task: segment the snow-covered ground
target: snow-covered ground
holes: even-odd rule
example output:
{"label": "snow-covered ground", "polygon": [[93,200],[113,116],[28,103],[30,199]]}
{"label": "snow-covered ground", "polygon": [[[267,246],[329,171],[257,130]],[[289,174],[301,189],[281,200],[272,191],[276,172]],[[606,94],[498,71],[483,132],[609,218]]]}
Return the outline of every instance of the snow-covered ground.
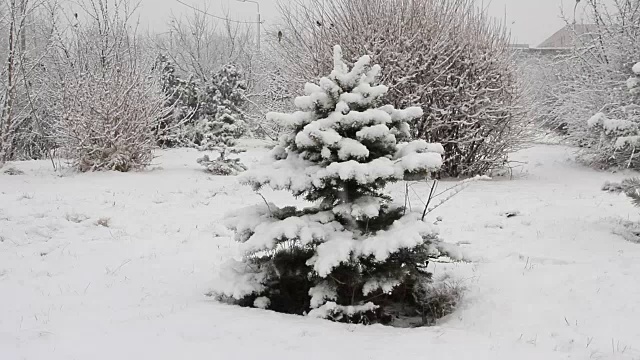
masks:
{"label": "snow-covered ground", "polygon": [[[220,304],[205,296],[214,281],[217,266],[235,253],[235,244],[218,221],[226,211],[263,200],[232,177],[214,177],[203,172],[195,161],[201,154],[186,150],[161,152],[157,168],[138,173],[56,174],[45,160],[10,164],[26,174],[11,176],[0,172],[0,359],[354,359],[599,359],[640,359],[640,244],[630,243],[613,233],[620,219],[637,220],[639,212],[626,198],[599,191],[605,180],[620,180],[624,176],[591,171],[571,162],[572,150],[563,146],[538,145],[513,156],[522,166],[514,169],[514,178],[477,182],[431,214],[442,217],[440,228],[444,240],[460,244],[475,262],[435,266],[436,277],[447,273],[467,288],[462,307],[435,327],[414,329],[348,325]],[[280,205],[294,201],[285,193],[264,192],[264,196]],[[249,165],[262,153],[255,150],[243,155]],[[402,184],[392,188],[394,195],[402,197]],[[417,186],[416,191],[426,198],[427,186]],[[519,212],[517,216],[507,218],[503,212]]]}

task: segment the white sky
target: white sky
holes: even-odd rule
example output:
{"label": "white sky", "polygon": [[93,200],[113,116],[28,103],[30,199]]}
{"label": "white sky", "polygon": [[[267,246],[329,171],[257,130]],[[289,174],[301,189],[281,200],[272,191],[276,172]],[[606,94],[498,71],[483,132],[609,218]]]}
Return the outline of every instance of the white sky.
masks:
{"label": "white sky", "polygon": [[[512,32],[513,42],[537,45],[566,24],[560,17],[561,9],[563,5],[567,15],[572,16],[575,0],[476,0],[480,4],[485,4],[488,8],[490,14],[501,19],[506,18]],[[175,0],[141,0],[142,4],[141,16],[143,24],[155,30],[163,29],[171,13],[180,14],[190,10]],[[201,6],[207,3],[210,13],[222,15],[228,12],[233,19],[255,20],[256,5],[252,3],[243,3],[236,0],[180,0],[186,3]],[[262,17],[266,24],[272,24],[276,21],[278,16],[276,0],[257,0],[260,4]]]}

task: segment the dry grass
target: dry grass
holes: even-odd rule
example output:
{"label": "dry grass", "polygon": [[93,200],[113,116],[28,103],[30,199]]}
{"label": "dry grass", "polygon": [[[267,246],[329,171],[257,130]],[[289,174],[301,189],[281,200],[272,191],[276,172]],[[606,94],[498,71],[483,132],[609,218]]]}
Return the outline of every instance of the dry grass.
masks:
{"label": "dry grass", "polygon": [[110,223],[111,219],[107,217],[101,217],[94,223],[98,226],[106,227],[110,227]]}
{"label": "dry grass", "polygon": [[24,172],[14,167],[9,167],[4,170],[4,172],[5,174],[14,176],[17,175],[24,175]]}

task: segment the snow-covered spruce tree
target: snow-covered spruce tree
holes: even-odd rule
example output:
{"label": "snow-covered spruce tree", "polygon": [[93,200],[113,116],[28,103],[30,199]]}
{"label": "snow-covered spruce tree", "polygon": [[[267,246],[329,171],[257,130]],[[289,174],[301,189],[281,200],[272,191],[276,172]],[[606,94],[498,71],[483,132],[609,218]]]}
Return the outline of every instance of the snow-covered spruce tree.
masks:
{"label": "snow-covered spruce tree", "polygon": [[395,205],[383,190],[386,184],[407,179],[424,179],[441,166],[442,146],[421,140],[402,142],[410,137],[409,123],[422,115],[421,108],[413,106],[400,111],[389,105],[381,106],[381,100],[388,90],[386,86],[375,84],[381,69],[378,65],[370,66],[370,56],[361,57],[350,70],[343,60],[340,46],[334,48],[334,68],[330,75],[320,79],[319,84],[306,83],[304,95],[294,100],[298,111],[289,114],[269,113],[268,118],[286,123],[291,131],[271,153],[264,167],[251,170],[241,176],[242,181],[257,190],[265,186],[278,190],[286,190],[316,205],[302,209],[264,204],[230,214],[227,225],[235,232],[244,255],[241,261],[232,260],[224,266],[215,293],[240,305],[271,309],[275,311],[353,322],[390,322],[393,316],[414,316],[428,318],[430,314],[421,314],[424,297],[419,295],[432,275],[426,270],[430,260],[446,255],[453,257],[456,248],[440,241],[433,226],[420,220],[421,214],[410,212],[400,205]]}
{"label": "snow-covered spruce tree", "polygon": [[199,141],[199,150],[212,150],[219,153],[219,157],[213,160],[206,156],[198,160],[208,171],[218,175],[232,175],[247,169],[237,158],[228,158],[228,153],[245,131],[246,127],[240,107],[244,100],[244,93],[245,87],[242,75],[234,65],[226,65],[219,72],[215,74],[205,90],[207,101],[202,103],[202,110],[203,116],[196,125],[201,137]]}
{"label": "snow-covered spruce tree", "polygon": [[242,73],[233,65],[224,66],[206,80],[198,80],[193,78],[185,79],[176,74],[176,70],[174,64],[164,56],[160,56],[157,61],[156,66],[161,72],[162,90],[167,99],[164,105],[170,112],[160,121],[157,132],[158,140],[161,145],[167,147],[192,147],[202,150],[218,150],[233,146],[236,139],[245,133],[246,127],[241,109],[244,103],[244,92],[246,88]]}
{"label": "snow-covered spruce tree", "polygon": [[199,107],[199,103],[197,89],[197,84],[191,79],[184,79],[177,75],[175,65],[164,55],[160,55],[157,60],[156,66],[159,70],[161,78],[162,93],[166,96],[164,107],[168,110],[164,117],[159,121],[155,130],[157,141],[159,146],[168,148],[173,147],[185,146],[193,141],[189,137],[188,132],[182,131],[186,128],[193,128],[193,123]]}
{"label": "snow-covered spruce tree", "polygon": [[640,62],[632,66],[633,75],[625,82],[630,94],[627,99],[618,100],[618,104],[622,104],[597,113],[587,121],[588,128],[594,138],[598,138],[598,142],[593,144],[584,151],[588,156],[588,162],[603,168],[616,167],[640,169]]}
{"label": "snow-covered spruce tree", "polygon": [[197,126],[202,137],[198,143],[200,150],[216,150],[234,146],[237,139],[244,134],[246,128],[240,108],[244,101],[244,92],[246,88],[240,71],[233,65],[225,65],[216,73],[206,85],[201,96],[201,116]]}

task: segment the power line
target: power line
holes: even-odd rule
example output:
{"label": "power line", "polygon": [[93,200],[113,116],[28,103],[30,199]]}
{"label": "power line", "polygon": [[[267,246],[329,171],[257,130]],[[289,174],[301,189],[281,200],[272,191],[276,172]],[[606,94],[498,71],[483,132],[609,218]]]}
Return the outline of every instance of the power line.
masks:
{"label": "power line", "polygon": [[261,24],[265,22],[262,22],[240,21],[227,18],[211,14],[205,11],[188,4],[180,0],[175,0],[179,3],[187,7],[211,17],[222,20],[236,23],[247,24],[255,24],[259,23]]}

